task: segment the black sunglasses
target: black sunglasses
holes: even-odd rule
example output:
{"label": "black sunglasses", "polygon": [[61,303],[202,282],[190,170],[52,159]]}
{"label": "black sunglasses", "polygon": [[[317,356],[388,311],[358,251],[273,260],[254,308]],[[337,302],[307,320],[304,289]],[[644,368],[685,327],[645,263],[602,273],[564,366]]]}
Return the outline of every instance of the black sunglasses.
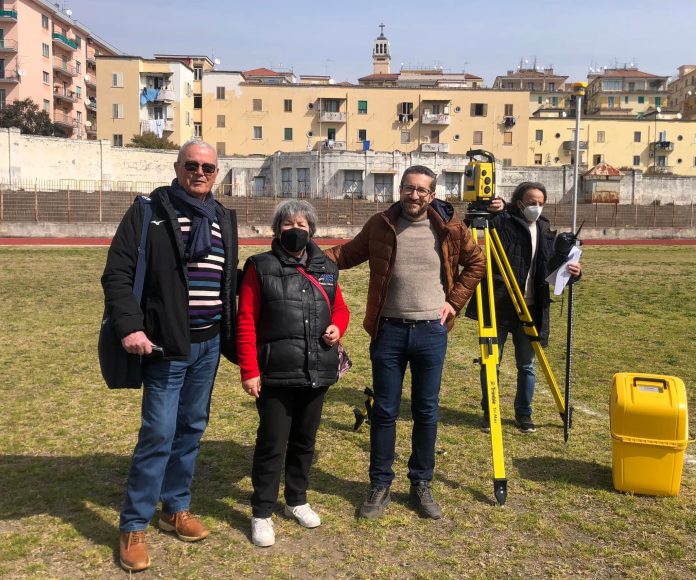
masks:
{"label": "black sunglasses", "polygon": [[201,164],[195,161],[187,161],[183,163],[183,165],[186,171],[193,172],[197,172],[200,166],[204,174],[208,175],[213,174],[216,170],[216,164],[205,163]]}

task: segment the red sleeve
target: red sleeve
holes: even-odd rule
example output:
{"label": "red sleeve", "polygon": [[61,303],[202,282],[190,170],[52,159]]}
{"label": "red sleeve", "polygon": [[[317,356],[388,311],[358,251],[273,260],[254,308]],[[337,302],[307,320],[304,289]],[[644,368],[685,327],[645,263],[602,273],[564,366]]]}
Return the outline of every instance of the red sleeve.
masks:
{"label": "red sleeve", "polygon": [[240,287],[237,326],[237,346],[238,362],[242,381],[260,376],[257,357],[256,326],[260,317],[260,286],[255,267],[251,262],[247,267]]}
{"label": "red sleeve", "polygon": [[332,324],[337,325],[341,338],[345,333],[349,324],[350,312],[343,298],[339,285],[337,283],[332,313]]}

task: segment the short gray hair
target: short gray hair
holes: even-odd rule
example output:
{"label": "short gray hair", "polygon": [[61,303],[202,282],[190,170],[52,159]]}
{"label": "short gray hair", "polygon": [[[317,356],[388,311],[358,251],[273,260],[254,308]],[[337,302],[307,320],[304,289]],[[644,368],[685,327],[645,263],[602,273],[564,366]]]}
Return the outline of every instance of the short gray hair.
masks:
{"label": "short gray hair", "polygon": [[316,231],[318,219],[315,208],[308,202],[304,200],[291,199],[279,203],[275,210],[272,222],[273,233],[275,237],[279,237],[281,224],[287,219],[297,216],[302,216],[307,220],[309,227],[309,234],[311,239]]}
{"label": "short gray hair", "polygon": [[181,159],[185,151],[190,147],[196,146],[205,148],[209,149],[215,153],[217,160],[217,150],[211,145],[203,140],[194,138],[187,141],[183,144],[181,146],[178,153],[177,162],[181,162]]}

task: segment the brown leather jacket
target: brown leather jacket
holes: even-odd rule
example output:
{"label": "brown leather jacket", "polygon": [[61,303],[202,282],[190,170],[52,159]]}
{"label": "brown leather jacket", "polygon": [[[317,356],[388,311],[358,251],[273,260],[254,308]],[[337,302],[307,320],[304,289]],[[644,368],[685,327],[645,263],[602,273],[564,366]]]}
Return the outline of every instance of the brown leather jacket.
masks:
{"label": "brown leather jacket", "polygon": [[[338,264],[339,269],[351,268],[369,260],[370,274],[364,327],[373,339],[376,335],[379,319],[383,308],[394,261],[396,246],[396,233],[395,226],[402,210],[398,201],[385,211],[372,216],[354,239],[347,243],[325,250],[327,256]],[[434,227],[440,240],[446,284],[445,289],[446,299],[458,314],[462,310],[474,292],[477,285],[485,274],[485,256],[473,238],[469,229],[459,218],[451,204],[435,199],[428,208],[427,215]],[[454,326],[453,316],[447,323],[449,331]]]}

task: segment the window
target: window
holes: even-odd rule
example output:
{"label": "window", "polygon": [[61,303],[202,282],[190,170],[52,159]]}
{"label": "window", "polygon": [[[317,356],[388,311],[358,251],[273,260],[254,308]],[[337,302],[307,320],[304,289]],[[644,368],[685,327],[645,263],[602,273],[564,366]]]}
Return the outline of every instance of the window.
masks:
{"label": "window", "polygon": [[534,83],[532,82],[527,82],[527,90],[529,91],[533,91],[534,89]]}
{"label": "window", "polygon": [[374,174],[374,193],[378,201],[393,201],[393,187],[394,177],[392,174],[376,173]]}
{"label": "window", "polygon": [[609,96],[607,100],[607,105],[609,109],[614,109],[615,107],[615,97],[613,96]]}
{"label": "window", "polygon": [[606,79],[602,81],[602,91],[620,91],[622,88],[622,79]]}
{"label": "window", "polygon": [[75,94],[78,100],[79,98],[80,100],[81,96],[82,87],[78,86],[75,89]]}
{"label": "window", "polygon": [[624,104],[629,104],[629,98],[630,97],[626,96],[624,98]]}
{"label": "window", "polygon": [[219,128],[225,128],[225,115],[217,115],[216,121],[217,121],[216,127]]}
{"label": "window", "polygon": [[76,119],[79,125],[80,124],[82,123],[82,113],[81,111],[77,111],[76,114]]}
{"label": "window", "polygon": [[75,61],[75,72],[79,74],[81,73],[81,62],[79,61]]}
{"label": "window", "polygon": [[504,132],[504,139],[503,144],[506,145],[512,145],[513,141],[512,140],[512,132],[506,131],[508,132]]}
{"label": "window", "polygon": [[198,122],[194,122],[194,136],[199,138],[202,137],[202,123]]}
{"label": "window", "polygon": [[537,102],[539,105],[543,104],[543,100],[542,96],[538,96],[537,98]]}
{"label": "window", "polygon": [[357,109],[358,114],[366,115],[367,113],[367,101],[365,100],[359,100],[358,103],[358,111]]}
{"label": "window", "polygon": [[333,141],[337,140],[336,139],[336,129],[334,128],[331,128],[327,129],[327,139]]}
{"label": "window", "polygon": [[310,191],[309,187],[310,183],[309,174],[309,168],[297,168],[297,190],[298,196],[302,196],[308,194]]}
{"label": "window", "polygon": [[[50,113],[50,101],[44,98],[43,103],[43,110],[49,113]],[[5,98],[4,97],[5,89],[2,89],[2,94],[0,95],[3,106],[4,106],[4,102]]]}
{"label": "window", "polygon": [[218,156],[224,156],[225,154],[225,142],[216,142],[216,151]]}
{"label": "window", "polygon": [[634,139],[633,137],[634,142],[641,142],[641,132],[639,131],[634,131]]}
{"label": "window", "polygon": [[194,65],[194,80],[199,81],[202,79],[203,73],[203,69],[201,65]]}
{"label": "window", "polygon": [[511,167],[512,165],[512,160],[510,159],[504,159],[506,158],[502,159],[503,167]]}
{"label": "window", "polygon": [[595,154],[593,157],[593,165],[596,165],[600,163],[603,163],[604,159],[604,156],[601,154]]}
{"label": "window", "polygon": [[694,167],[696,167],[696,157],[694,157]]}
{"label": "window", "polygon": [[554,96],[552,97],[551,98],[551,106],[555,108],[556,107],[558,107],[558,97]]}
{"label": "window", "polygon": [[113,137],[113,146],[118,147],[123,147],[123,138],[122,134],[114,134]]}
{"label": "window", "polygon": [[543,157],[542,154],[535,154],[534,157],[534,164],[537,165],[542,165],[542,161]]}
{"label": "window", "polygon": [[638,104],[644,104],[645,102],[645,97],[643,96],[638,96],[637,100],[638,102]]}
{"label": "window", "polygon": [[253,139],[262,139],[262,127],[260,126],[254,126],[253,129]]}
{"label": "window", "polygon": [[123,105],[114,103],[112,107],[112,118],[115,119],[122,119],[123,117]]}
{"label": "window", "polygon": [[217,100],[224,100],[225,98],[225,87],[223,86],[220,86],[216,87],[216,96]]}
{"label": "window", "polygon": [[45,43],[42,43],[42,56],[47,57],[51,56],[50,55],[49,49],[49,45]]}
{"label": "window", "polygon": [[288,196],[292,194],[292,168],[281,168],[281,191],[283,196]]}
{"label": "window", "polygon": [[410,117],[409,119],[408,117],[404,120],[413,120],[413,102],[403,102],[399,104],[399,115],[406,115]]}
{"label": "window", "polygon": [[445,172],[445,193],[446,197],[452,197],[459,198],[460,194],[461,180],[461,174],[457,172]]}
{"label": "window", "polygon": [[[186,96],[190,97],[193,96],[193,89],[191,83],[187,82],[185,84],[185,92]],[[159,88],[163,88],[165,87],[161,87]]]}
{"label": "window", "polygon": [[555,87],[555,82],[549,82],[548,85],[548,91],[552,92],[556,90]]}
{"label": "window", "polygon": [[662,100],[661,96],[655,96],[654,99],[654,103],[655,107],[657,107],[661,106],[662,102]]}
{"label": "window", "polygon": [[194,109],[201,109],[202,107],[202,95],[200,94],[194,94],[194,103],[193,105]]}
{"label": "window", "polygon": [[401,144],[405,144],[410,142],[410,131],[403,131],[402,129],[401,134]]}
{"label": "window", "polygon": [[43,72],[43,83],[45,84],[49,84],[50,82],[50,76],[48,72],[44,71]]}
{"label": "window", "polygon": [[292,112],[292,100],[290,99],[285,99],[284,102],[284,112]]}
{"label": "window", "polygon": [[253,99],[252,103],[253,103],[252,107],[254,112],[261,112],[262,110],[262,99]]}
{"label": "window", "polygon": [[366,141],[367,139],[367,133],[366,129],[359,129],[358,132],[358,141]]}
{"label": "window", "polygon": [[284,128],[284,140],[287,141],[292,141],[293,139],[293,129],[291,128]]}
{"label": "window", "polygon": [[49,27],[49,19],[47,15],[43,15],[42,13],[41,18],[41,22],[42,26],[44,29],[48,29]]}
{"label": "window", "polygon": [[472,143],[475,145],[482,145],[483,143],[483,131],[474,131],[473,134],[473,139]]}
{"label": "window", "polygon": [[363,179],[361,170],[344,170],[344,180],[343,191],[344,193],[355,194],[361,196],[363,189]]}
{"label": "window", "polygon": [[504,107],[504,116],[513,116],[513,104],[505,104]]}
{"label": "window", "polygon": [[112,73],[112,87],[116,88],[120,88],[123,87],[123,73],[119,72],[115,72],[117,73]]}
{"label": "window", "polygon": [[605,131],[597,131],[597,142],[600,143],[604,143],[605,141]]}
{"label": "window", "polygon": [[483,103],[471,103],[471,111],[470,116],[487,116],[487,104]]}
{"label": "window", "polygon": [[81,41],[82,41],[81,37],[76,35],[73,40],[79,49],[81,46]]}
{"label": "window", "polygon": [[639,166],[641,161],[641,159],[639,155],[634,155],[633,158],[633,165],[635,166]]}
{"label": "window", "polygon": [[440,131],[441,130],[431,130],[430,133],[430,142],[433,143],[439,143]]}
{"label": "window", "polygon": [[535,132],[535,140],[541,142],[543,141],[543,130],[539,129],[538,128]]}
{"label": "window", "polygon": [[186,111],[185,118],[185,124],[186,126],[190,126],[191,124],[191,113],[190,111]]}

